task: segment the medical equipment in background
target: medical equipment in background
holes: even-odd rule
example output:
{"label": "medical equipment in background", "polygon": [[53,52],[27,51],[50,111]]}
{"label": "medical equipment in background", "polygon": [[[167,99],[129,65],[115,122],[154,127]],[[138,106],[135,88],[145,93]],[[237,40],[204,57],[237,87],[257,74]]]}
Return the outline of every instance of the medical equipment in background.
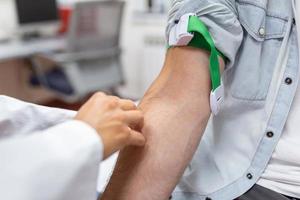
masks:
{"label": "medical equipment in background", "polygon": [[[65,101],[76,101],[95,91],[110,89],[123,83],[123,76],[121,63],[120,59],[121,51],[119,43],[123,10],[125,3],[120,1],[102,1],[87,0],[77,2],[74,6],[70,22],[70,26],[67,35],[67,44],[66,51],[62,52],[36,55],[31,59],[36,76],[32,82],[36,82],[53,92]],[[45,71],[44,66],[44,62],[54,62],[56,67],[49,71]]]}
{"label": "medical equipment in background", "polygon": [[60,25],[60,21],[59,16],[56,0],[44,0],[40,1],[34,0],[15,0],[15,6],[17,15],[18,23],[17,27],[18,33],[22,37],[26,38],[42,36],[47,35],[52,35],[56,34],[58,29]]}

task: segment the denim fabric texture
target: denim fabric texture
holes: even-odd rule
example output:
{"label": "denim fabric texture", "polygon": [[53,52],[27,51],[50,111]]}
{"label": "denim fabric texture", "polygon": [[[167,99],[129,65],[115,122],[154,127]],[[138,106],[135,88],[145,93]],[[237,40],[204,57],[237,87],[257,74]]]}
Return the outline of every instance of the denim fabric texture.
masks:
{"label": "denim fabric texture", "polygon": [[[171,10],[166,33],[167,38],[170,29],[183,14],[190,13],[196,13],[207,26],[214,40],[216,47],[229,59],[222,77],[225,89],[225,99],[220,112],[217,116],[212,116],[202,140],[192,160],[172,196],[176,200],[233,200],[248,191],[258,180],[266,167],[281,136],[299,81],[299,60],[296,25],[293,21],[292,0],[177,0]],[[289,55],[285,65],[279,65],[283,62],[281,55],[285,48],[289,48]]]}

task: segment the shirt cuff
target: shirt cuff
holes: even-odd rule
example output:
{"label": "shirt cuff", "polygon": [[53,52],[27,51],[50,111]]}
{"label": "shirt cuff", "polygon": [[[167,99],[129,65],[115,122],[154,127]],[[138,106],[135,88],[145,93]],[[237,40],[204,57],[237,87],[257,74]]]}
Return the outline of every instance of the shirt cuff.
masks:
{"label": "shirt cuff", "polygon": [[211,1],[204,0],[202,1],[198,1],[194,3],[187,1],[189,2],[180,1],[172,10],[166,31],[166,36],[168,40],[172,27],[174,27],[182,15],[189,13],[196,13],[201,20],[207,27],[211,35],[217,49],[227,58],[229,62],[227,63],[226,68],[232,67],[235,61],[235,58],[240,46],[243,39],[243,29],[238,19],[237,12],[233,9],[234,5],[231,5],[230,1],[223,1],[219,0],[215,2]]}

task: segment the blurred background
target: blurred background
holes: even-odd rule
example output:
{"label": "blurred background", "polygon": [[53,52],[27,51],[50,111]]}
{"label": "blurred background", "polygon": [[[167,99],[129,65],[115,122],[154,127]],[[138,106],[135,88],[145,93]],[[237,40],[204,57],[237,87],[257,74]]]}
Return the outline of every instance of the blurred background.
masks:
{"label": "blurred background", "polygon": [[73,109],[77,109],[93,92],[100,90],[115,95],[134,100],[139,100],[159,72],[163,64],[166,49],[165,36],[165,28],[167,21],[167,12],[170,6],[170,0],[59,0],[0,0],[0,95],[6,95],[27,101],[44,105]]}

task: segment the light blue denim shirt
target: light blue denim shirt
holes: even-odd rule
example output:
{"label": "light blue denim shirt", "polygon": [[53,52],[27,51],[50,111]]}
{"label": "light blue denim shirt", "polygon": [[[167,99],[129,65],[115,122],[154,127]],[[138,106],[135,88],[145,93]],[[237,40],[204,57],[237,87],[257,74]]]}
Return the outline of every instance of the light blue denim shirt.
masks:
{"label": "light blue denim shirt", "polygon": [[[251,188],[259,179],[269,161],[282,133],[298,84],[299,77],[298,64],[299,59],[296,27],[293,19],[292,0],[175,0],[174,5],[170,12],[170,18],[167,30],[167,36],[176,19],[187,13],[196,13],[207,26],[217,47],[228,59],[225,71],[222,76],[225,89],[225,99],[219,114],[212,117],[197,151],[192,161],[186,170],[180,182],[173,193],[173,200],[231,200],[237,198]],[[289,52],[285,63],[283,66],[283,54],[288,48]]]}

